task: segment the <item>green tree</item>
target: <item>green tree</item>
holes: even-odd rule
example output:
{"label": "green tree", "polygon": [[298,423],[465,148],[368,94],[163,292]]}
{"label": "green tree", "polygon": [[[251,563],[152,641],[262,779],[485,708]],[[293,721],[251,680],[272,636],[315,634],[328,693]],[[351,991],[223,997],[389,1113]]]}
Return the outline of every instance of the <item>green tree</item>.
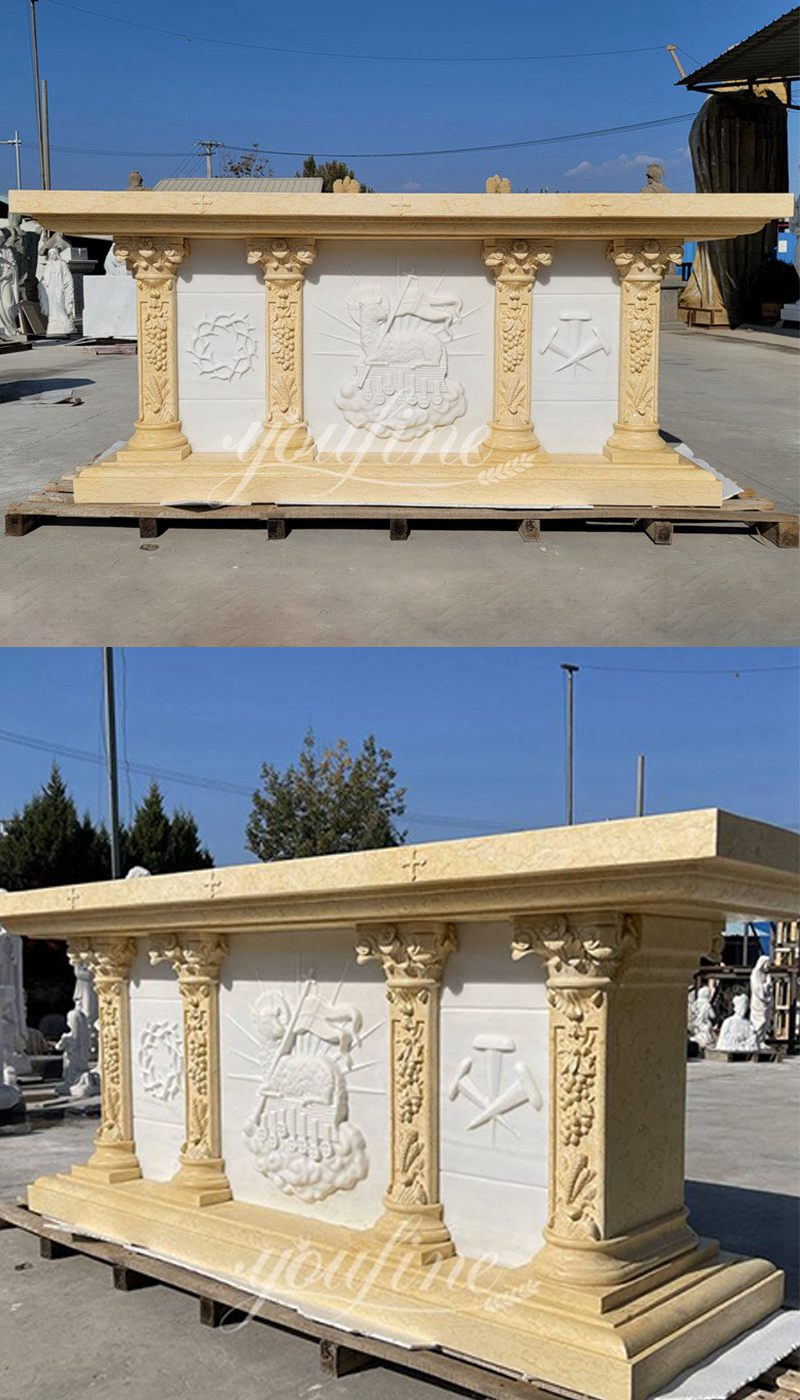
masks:
{"label": "green tree", "polygon": [[[103,880],[110,877],[110,854],[108,834],[103,826],[96,828],[88,814],[81,818],[57,766],[54,762],[48,783],[6,822],[5,834],[0,839],[0,887],[14,891]],[[70,1003],[74,977],[68,964],[65,943],[25,938],[23,943],[24,977],[28,1006],[28,1023],[37,1027],[44,1014],[64,1011]]]}
{"label": "green tree", "polygon": [[[302,170],[296,173],[299,177],[310,178],[321,177],[323,181],[323,192],[332,192],[334,180],[348,178],[357,179],[354,170],[341,160],[329,160],[318,164],[313,154],[305,157]],[[362,192],[374,192],[371,187],[362,184]]]}
{"label": "green tree", "polygon": [[109,846],[107,833],[103,827],[96,828],[87,813],[80,819],[74,800],[67,790],[58,765],[54,763],[47,784],[8,820],[4,836],[0,838],[0,886],[13,891],[94,881],[109,877]]}
{"label": "green tree", "polygon": [[306,732],[298,761],[282,771],[267,763],[261,766],[261,787],[253,795],[252,809],[245,831],[247,847],[263,862],[402,845],[406,832],[398,830],[395,820],[405,812],[405,789],[398,788],[389,750],[379,748],[373,735],[368,736],[354,759],[345,740],[340,739],[333,748],[318,749],[313,732]]}
{"label": "green tree", "polygon": [[197,822],[190,814],[180,809],[176,810],[171,819],[166,813],[159,785],[153,780],[146,795],[137,808],[130,828],[123,829],[121,836],[123,863],[125,870],[137,865],[143,866],[152,874],[163,874],[210,867],[214,864],[210,852],[200,844]]}

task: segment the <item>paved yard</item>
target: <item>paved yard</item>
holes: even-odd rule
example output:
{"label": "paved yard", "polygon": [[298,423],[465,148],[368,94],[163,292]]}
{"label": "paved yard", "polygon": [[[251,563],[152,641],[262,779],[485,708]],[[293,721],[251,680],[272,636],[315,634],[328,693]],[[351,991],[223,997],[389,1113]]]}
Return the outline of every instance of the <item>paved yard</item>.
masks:
{"label": "paved yard", "polygon": [[[112,1290],[105,1266],[79,1256],[52,1262],[40,1261],[33,1238],[15,1230],[0,1231],[0,1316],[4,1332],[0,1350],[0,1393],[4,1400],[70,1400],[86,1394],[101,1400],[211,1400],[221,1394],[252,1400],[439,1400],[453,1392],[381,1367],[337,1381],[322,1378],[312,1342],[262,1325],[248,1325],[236,1333],[212,1332],[197,1325],[195,1300],[159,1287],[123,1295]],[[788,1271],[788,1299],[797,1307],[800,1188],[797,1159],[800,1119],[800,1059],[779,1065],[721,1065],[697,1062],[689,1065],[687,1191],[694,1226],[734,1250],[768,1255]],[[34,1175],[66,1168],[70,1161],[88,1156],[93,1123],[52,1127],[25,1137],[0,1138],[0,1198],[11,1200]]]}
{"label": "paved yard", "polygon": [[[135,529],[109,526],[47,527],[19,540],[0,538],[0,644],[326,645],[723,645],[788,645],[798,641],[798,555],[736,532],[710,537],[687,529],[676,534],[672,548],[655,548],[646,537],[593,526],[548,528],[539,546],[522,544],[513,527],[417,527],[406,543],[391,543],[383,526],[332,528],[316,524],[295,529],[286,541],[266,544],[263,528],[172,528],[154,548],[142,548]],[[797,343],[781,336],[709,336],[680,327],[664,331],[662,422],[703,458],[782,505],[797,508]],[[39,348],[0,360],[0,503],[7,504],[128,436],[135,411],[136,359],[97,356],[77,346]],[[31,403],[41,384],[74,387],[85,400],[79,408]]]}

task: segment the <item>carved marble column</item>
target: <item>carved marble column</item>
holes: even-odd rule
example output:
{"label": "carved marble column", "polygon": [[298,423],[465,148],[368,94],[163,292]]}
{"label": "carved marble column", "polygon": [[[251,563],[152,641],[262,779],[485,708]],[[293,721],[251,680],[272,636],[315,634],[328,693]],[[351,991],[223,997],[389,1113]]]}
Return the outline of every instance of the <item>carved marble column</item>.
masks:
{"label": "carved marble column", "polygon": [[577,1306],[597,1311],[601,1299],[657,1269],[669,1269],[664,1279],[684,1271],[686,1255],[697,1250],[698,1239],[687,1223],[684,1196],[683,1098],[685,1093],[686,987],[701,954],[712,945],[716,927],[706,921],[604,911],[516,918],[511,957],[517,960],[535,952],[546,966],[550,1009],[550,1209],[544,1245],[531,1266],[544,1291],[565,1289]]}
{"label": "carved marble column", "polygon": [[101,1077],[101,1121],[94,1140],[95,1150],[87,1163],[72,1168],[72,1175],[80,1179],[111,1184],[132,1180],[142,1175],[136,1155],[133,1134],[129,993],[130,970],[135,953],[135,943],[131,938],[104,936],[74,937],[68,943],[68,956],[73,967],[84,966],[92,971],[98,1002],[99,1036],[99,1061]]}
{"label": "carved marble column", "polygon": [[494,348],[494,399],[493,416],[488,435],[481,448],[481,458],[487,462],[502,462],[519,455],[542,454],[531,420],[532,287],[539,266],[550,266],[553,254],[552,246],[523,240],[499,240],[483,243],[482,258],[495,277]]}
{"label": "carved marble column", "polygon": [[190,1205],[201,1206],[216,1204],[230,1199],[232,1194],[225,1172],[221,1152],[218,990],[220,970],[227,952],[227,939],[214,933],[151,940],[150,959],[153,964],[168,960],[177,974],[183,1010],[186,1137],[180,1153],[180,1166],[169,1187]]}
{"label": "carved marble column", "polygon": [[267,416],[263,432],[254,449],[254,456],[260,461],[275,455],[279,460],[311,460],[314,456],[314,445],[304,418],[303,391],[303,339],[302,320],[304,274],[316,256],[316,241],[275,239],[249,248],[248,263],[260,265],[263,273],[267,302],[266,308],[268,351],[267,380]]}
{"label": "carved marble column", "polygon": [[379,1228],[396,1240],[398,1254],[411,1253],[418,1263],[427,1264],[456,1252],[443,1219],[443,1209],[439,1197],[439,1006],[442,976],[448,955],[458,946],[454,926],[434,920],[359,926],[356,953],[359,964],[375,958],[383,965],[389,1009],[391,1108],[390,1183],[384,1200],[385,1214]]}
{"label": "carved marble column", "polygon": [[186,239],[168,239],[129,234],[114,239],[115,256],[132,274],[136,281],[137,295],[139,411],[133,436],[119,455],[141,463],[181,460],[188,456],[191,449],[181,430],[178,405],[177,332],[176,280],[178,269],[190,250]]}
{"label": "carved marble column", "polygon": [[658,380],[661,283],[672,265],[681,262],[682,244],[639,239],[612,239],[607,252],[608,259],[618,268],[620,276],[620,332],[618,420],[603,452],[611,461],[626,464],[646,463],[656,455],[659,461],[678,465],[682,461],[660,436],[658,418]]}

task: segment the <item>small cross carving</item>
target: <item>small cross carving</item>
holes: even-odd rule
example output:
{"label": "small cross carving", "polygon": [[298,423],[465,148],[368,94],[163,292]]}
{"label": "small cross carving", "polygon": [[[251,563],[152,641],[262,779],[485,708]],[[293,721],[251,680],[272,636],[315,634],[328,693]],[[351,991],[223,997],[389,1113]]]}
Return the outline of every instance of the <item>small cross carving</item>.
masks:
{"label": "small cross carving", "polygon": [[210,899],[214,899],[218,891],[222,886],[222,880],[220,875],[213,871],[209,875],[208,885],[209,895]]}
{"label": "small cross carving", "polygon": [[69,891],[68,898],[69,906],[71,910],[75,909],[79,899],[79,892],[77,888],[73,886]]}
{"label": "small cross carving", "polygon": [[412,849],[408,856],[403,862],[403,868],[409,870],[411,882],[415,882],[419,873],[427,864],[427,860],[424,856],[420,856],[416,849]]}

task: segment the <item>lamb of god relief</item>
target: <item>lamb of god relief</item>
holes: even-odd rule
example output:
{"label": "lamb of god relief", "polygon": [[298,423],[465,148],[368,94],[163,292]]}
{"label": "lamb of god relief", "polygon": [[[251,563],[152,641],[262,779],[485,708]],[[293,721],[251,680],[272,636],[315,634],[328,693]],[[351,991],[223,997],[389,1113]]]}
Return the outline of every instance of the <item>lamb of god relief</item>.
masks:
{"label": "lamb of god relief", "polygon": [[407,441],[421,436],[432,429],[450,425],[467,411],[464,387],[450,371],[449,361],[456,353],[450,348],[455,340],[470,339],[471,331],[457,337],[454,332],[472,312],[463,313],[461,298],[440,292],[442,278],[433,291],[426,290],[413,270],[398,278],[391,293],[377,282],[358,284],[347,303],[348,322],[342,322],[349,331],[354,326],[359,339],[352,339],[356,357],[349,377],[335,394],[334,401],[348,423],[357,428],[366,428],[379,437]]}
{"label": "lamb of god relief", "polygon": [[262,991],[251,1011],[253,1030],[248,1036],[258,1047],[258,1057],[242,1056],[258,1065],[256,1107],[243,1129],[244,1142],[254,1157],[255,1168],[283,1193],[310,1202],[320,1201],[337,1191],[351,1190],[367,1176],[369,1164],[365,1140],[359,1128],[350,1121],[348,1078],[375,1061],[365,1061],[361,1053],[364,1042],[382,1023],[364,1032],[361,1011],[338,1001],[339,987],[331,999],[322,995],[312,974],[300,983],[293,997],[278,990]]}

